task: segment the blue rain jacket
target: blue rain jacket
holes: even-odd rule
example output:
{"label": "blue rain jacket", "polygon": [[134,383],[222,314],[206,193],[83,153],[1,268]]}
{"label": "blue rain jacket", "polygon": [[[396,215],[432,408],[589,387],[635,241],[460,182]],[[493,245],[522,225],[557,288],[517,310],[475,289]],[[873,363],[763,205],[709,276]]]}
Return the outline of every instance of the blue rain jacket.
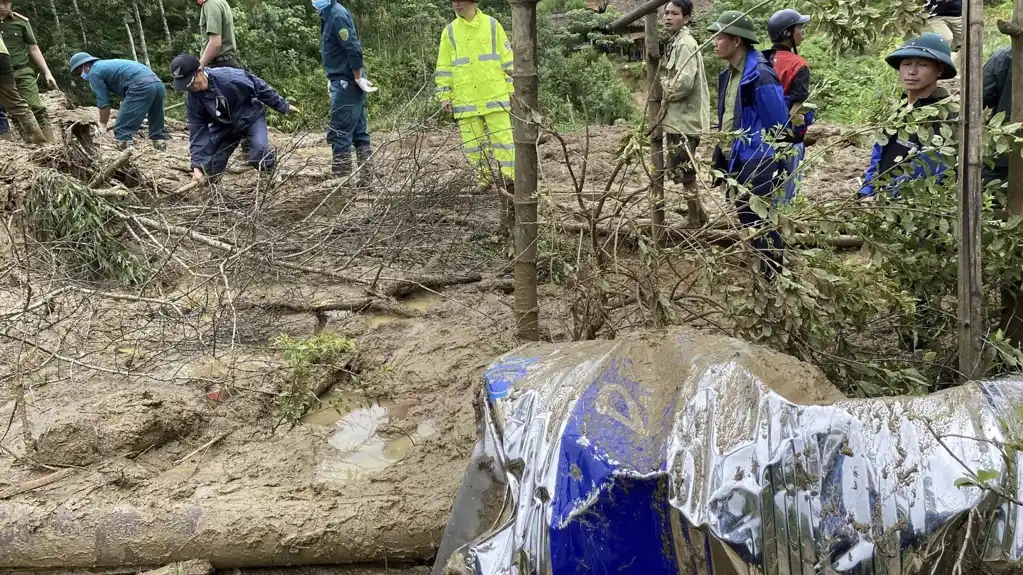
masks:
{"label": "blue rain jacket", "polygon": [[[722,132],[740,129],[747,135],[743,138],[735,138],[727,171],[732,172],[748,163],[760,164],[762,160],[773,158],[775,154],[769,136],[766,140],[761,132],[766,129],[768,133],[787,124],[789,117],[789,111],[780,82],[773,68],[759,51],[748,50],[744,73],[740,81],[739,93],[735,103],[734,122],[738,125],[720,127]],[[725,99],[730,73],[727,68],[719,76],[718,106],[717,113],[719,127],[723,118]]]}

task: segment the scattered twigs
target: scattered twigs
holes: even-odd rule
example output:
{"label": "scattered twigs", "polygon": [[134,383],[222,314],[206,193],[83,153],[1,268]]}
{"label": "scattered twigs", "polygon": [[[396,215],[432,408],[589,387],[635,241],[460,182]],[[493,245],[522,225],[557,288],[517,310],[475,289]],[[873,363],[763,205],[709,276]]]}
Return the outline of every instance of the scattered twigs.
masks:
{"label": "scattered twigs", "polygon": [[232,431],[228,431],[217,436],[202,445],[181,458],[175,463],[175,466],[180,465],[184,463],[197,454],[219,442],[224,439],[232,433]]}
{"label": "scattered twigs", "polygon": [[126,150],[110,164],[97,173],[89,183],[89,188],[96,189],[105,183],[111,178],[120,170],[124,168],[130,160],[133,154],[132,149]]}
{"label": "scattered twigs", "polygon": [[16,495],[30,491],[53,484],[66,478],[73,474],[75,470],[70,468],[60,470],[40,478],[24,482],[19,484],[12,489],[0,495],[0,500],[6,500]]}

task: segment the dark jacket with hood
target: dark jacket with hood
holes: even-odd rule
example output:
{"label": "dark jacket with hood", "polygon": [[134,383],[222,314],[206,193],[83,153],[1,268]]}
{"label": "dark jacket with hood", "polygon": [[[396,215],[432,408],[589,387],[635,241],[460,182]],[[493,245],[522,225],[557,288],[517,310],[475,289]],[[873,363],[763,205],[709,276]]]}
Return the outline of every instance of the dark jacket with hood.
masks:
{"label": "dark jacket with hood", "polygon": [[[983,70],[983,106],[992,110],[993,115],[1004,112],[1005,116],[1005,123],[1009,123],[1012,105],[1012,59],[1011,48],[1006,47],[996,51],[985,64]],[[1003,155],[996,159],[993,170],[985,168],[985,179],[1006,179],[1008,167],[1008,155]]]}
{"label": "dark jacket with hood", "polygon": [[[874,145],[869,166],[864,177],[864,184],[859,193],[862,197],[875,195],[877,186],[882,183],[878,179],[891,178],[883,182],[883,189],[897,198],[899,185],[905,181],[937,176],[941,178],[943,173],[951,168],[933,152],[918,154],[922,146],[918,136],[915,132],[907,139],[903,139],[897,134],[890,135],[887,142],[883,145],[878,143]],[[915,109],[936,104],[950,95],[944,88],[938,88],[931,96],[917,100],[913,105]],[[931,131],[936,135],[941,121],[956,129],[955,120],[957,115],[950,113],[944,121],[937,114],[931,118]],[[894,175],[895,170],[900,174]]]}
{"label": "dark jacket with hood", "polygon": [[750,186],[757,195],[770,192],[772,170],[767,166],[774,163],[775,151],[772,147],[772,132],[777,133],[788,121],[789,113],[781,85],[775,72],[761,52],[749,48],[735,103],[732,126],[721,126],[724,111],[727,88],[731,74],[727,67],[719,76],[717,123],[721,131],[741,130],[745,135],[733,141],[728,162],[724,163],[719,149],[715,154],[717,167],[729,173],[738,173],[740,182]]}

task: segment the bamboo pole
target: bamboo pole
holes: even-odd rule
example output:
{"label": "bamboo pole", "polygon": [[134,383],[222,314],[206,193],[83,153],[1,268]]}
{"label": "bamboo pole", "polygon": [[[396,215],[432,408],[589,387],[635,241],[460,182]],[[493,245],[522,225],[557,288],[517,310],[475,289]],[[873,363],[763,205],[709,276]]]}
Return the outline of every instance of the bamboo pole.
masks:
{"label": "bamboo pole", "polygon": [[527,341],[537,341],[539,337],[536,257],[537,221],[537,207],[536,196],[538,173],[538,159],[536,147],[538,129],[534,116],[538,108],[537,39],[536,0],[508,0],[512,8],[514,67],[514,86],[513,111],[516,158],[514,199],[515,213],[515,261],[514,265],[515,287],[515,311],[518,337]]}
{"label": "bamboo pole", "polygon": [[980,228],[982,148],[981,135],[982,128],[983,82],[982,76],[984,31],[983,12],[983,0],[968,0],[964,5],[964,29],[963,68],[961,76],[961,99],[960,132],[962,136],[960,158],[966,165],[959,175],[959,210],[960,214],[958,263],[959,271],[958,283],[959,351],[959,370],[963,381],[974,380],[981,375],[983,325],[982,319],[981,260],[981,232]]}

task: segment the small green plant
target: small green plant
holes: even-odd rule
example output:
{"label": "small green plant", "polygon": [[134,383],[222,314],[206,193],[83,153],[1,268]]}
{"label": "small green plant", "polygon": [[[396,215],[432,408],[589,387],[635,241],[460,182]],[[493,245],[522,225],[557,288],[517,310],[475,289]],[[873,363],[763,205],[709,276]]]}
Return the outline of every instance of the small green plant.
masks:
{"label": "small green plant", "polygon": [[356,341],[331,333],[321,333],[308,338],[296,339],[284,334],[279,335],[274,342],[276,348],[282,349],[282,359],[288,371],[286,381],[277,399],[275,407],[279,422],[296,423],[317,400],[318,391],[322,392],[329,387],[329,382],[338,379],[342,374],[355,372]]}

